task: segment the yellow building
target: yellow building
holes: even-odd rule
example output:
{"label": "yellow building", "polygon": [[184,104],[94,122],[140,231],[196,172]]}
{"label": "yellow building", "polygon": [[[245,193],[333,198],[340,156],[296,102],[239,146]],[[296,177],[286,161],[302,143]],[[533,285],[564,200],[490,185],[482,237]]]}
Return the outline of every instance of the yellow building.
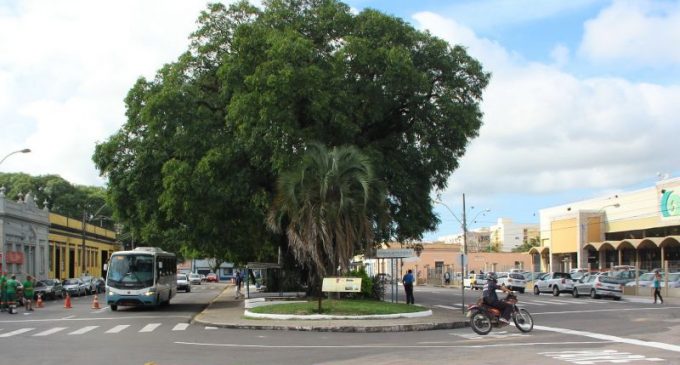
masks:
{"label": "yellow building", "polygon": [[116,232],[87,223],[84,228],[82,219],[75,219],[56,214],[50,212],[49,217],[50,224],[48,237],[49,247],[49,277],[62,279],[78,277],[85,273],[95,276],[104,276],[103,266],[108,260],[112,252],[120,250],[120,246],[116,239]]}
{"label": "yellow building", "polygon": [[587,268],[593,270],[606,270],[618,265],[637,265],[644,270],[651,270],[655,268],[665,269],[666,265],[670,271],[680,271],[680,178],[659,181],[655,186],[635,191],[621,193],[567,204],[540,210],[541,246],[531,249],[535,271],[567,271],[572,268]]}

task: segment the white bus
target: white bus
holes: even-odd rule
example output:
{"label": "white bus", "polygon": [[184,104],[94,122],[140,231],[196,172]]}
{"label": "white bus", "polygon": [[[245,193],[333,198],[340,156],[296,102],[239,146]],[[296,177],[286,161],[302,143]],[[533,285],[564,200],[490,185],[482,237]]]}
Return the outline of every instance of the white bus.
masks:
{"label": "white bus", "polygon": [[119,251],[112,254],[105,268],[107,272],[106,281],[106,302],[114,312],[120,306],[152,306],[167,305],[177,292],[176,281],[176,272],[177,262],[176,255],[155,247],[138,247],[130,251]]}

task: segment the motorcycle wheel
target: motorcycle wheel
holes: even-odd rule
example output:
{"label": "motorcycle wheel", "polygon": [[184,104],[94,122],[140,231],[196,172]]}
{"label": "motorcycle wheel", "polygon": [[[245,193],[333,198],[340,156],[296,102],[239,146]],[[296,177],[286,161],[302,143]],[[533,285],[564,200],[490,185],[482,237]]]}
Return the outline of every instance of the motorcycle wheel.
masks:
{"label": "motorcycle wheel", "polygon": [[470,325],[474,332],[480,335],[486,335],[490,332],[492,328],[492,324],[490,319],[485,313],[479,312],[475,312],[472,316],[470,320]]}
{"label": "motorcycle wheel", "polygon": [[519,309],[519,311],[514,313],[513,319],[516,327],[522,332],[525,333],[530,332],[533,328],[534,323],[532,318],[529,312],[525,309]]}

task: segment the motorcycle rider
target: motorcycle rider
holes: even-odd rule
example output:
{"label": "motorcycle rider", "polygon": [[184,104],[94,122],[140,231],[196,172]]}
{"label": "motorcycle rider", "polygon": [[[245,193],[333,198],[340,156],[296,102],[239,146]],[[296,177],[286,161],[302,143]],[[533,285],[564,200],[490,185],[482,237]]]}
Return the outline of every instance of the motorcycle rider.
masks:
{"label": "motorcycle rider", "polygon": [[505,292],[512,292],[512,291],[503,286],[499,286],[497,283],[497,276],[495,272],[489,272],[487,275],[487,281],[483,288],[483,299],[484,303],[490,306],[501,310],[501,316],[500,321],[505,324],[509,324],[512,311],[512,306],[504,301],[499,300],[495,290],[499,289]]}

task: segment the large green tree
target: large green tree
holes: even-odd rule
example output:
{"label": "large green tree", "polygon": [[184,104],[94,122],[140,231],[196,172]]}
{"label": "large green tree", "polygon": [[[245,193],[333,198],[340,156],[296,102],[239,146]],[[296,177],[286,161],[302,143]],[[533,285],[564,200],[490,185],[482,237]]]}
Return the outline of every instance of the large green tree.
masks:
{"label": "large green tree", "polygon": [[145,239],[174,244],[227,246],[232,261],[271,257],[275,251],[272,247],[288,245],[285,236],[266,233],[265,218],[274,194],[276,177],[296,163],[311,140],[330,146],[355,145],[373,161],[375,177],[384,184],[388,218],[385,225],[374,224],[376,240],[421,238],[424,232],[435,228],[439,221],[431,208],[430,191],[444,188],[471,138],[476,137],[481,124],[479,104],[489,76],[462,46],[453,46],[394,17],[369,9],[353,15],[347,5],[333,0],[265,0],[261,9],[243,2],[230,6],[212,4],[200,15],[198,29],[191,36],[191,48],[176,61],[161,68],[154,80],[139,79],[126,98],[127,122],[116,134],[97,146],[94,159],[100,171],[108,177],[110,197],[120,218],[127,222]]}
{"label": "large green tree", "polygon": [[319,144],[310,144],[305,153],[300,164],[281,174],[277,184],[277,191],[268,220],[269,227],[277,232],[285,231],[291,248],[299,262],[310,265],[313,272],[322,275],[329,274],[337,274],[338,267],[342,272],[346,272],[351,258],[358,249],[364,248],[372,243],[373,230],[369,203],[377,198],[381,199],[383,195],[374,179],[372,166],[368,158],[355,147],[335,147],[330,150]]}

